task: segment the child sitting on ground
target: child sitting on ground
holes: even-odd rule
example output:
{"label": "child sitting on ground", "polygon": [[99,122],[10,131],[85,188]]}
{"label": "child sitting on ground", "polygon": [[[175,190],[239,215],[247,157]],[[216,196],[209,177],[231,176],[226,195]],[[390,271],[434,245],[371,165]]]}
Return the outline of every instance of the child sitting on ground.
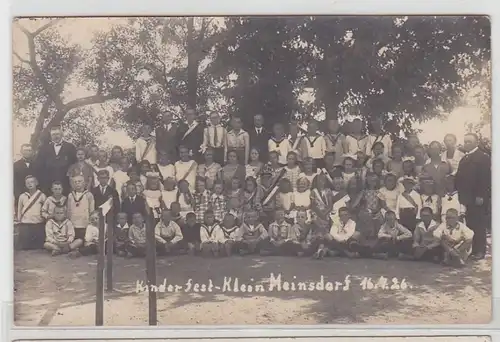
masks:
{"label": "child sitting on ground", "polygon": [[82,244],[82,240],[78,239],[75,240],[75,234],[72,222],[66,218],[66,208],[59,206],[54,209],[53,215],[47,222],[45,226],[45,232],[46,236],[44,246],[45,249],[51,252],[52,256],[69,253],[69,252],[77,250]]}
{"label": "child sitting on ground", "polygon": [[290,223],[285,220],[285,212],[283,208],[278,208],[275,212],[275,221],[271,223],[268,230],[269,240],[269,244],[268,248],[270,253],[273,255],[290,255],[294,253],[293,243],[292,228]]}
{"label": "child sitting on ground", "polygon": [[183,236],[180,227],[172,219],[170,210],[166,209],[161,213],[161,220],[156,224],[155,228],[156,250],[159,255],[166,255],[178,251],[181,247],[181,241],[183,240]]}
{"label": "child sitting on ground", "polygon": [[412,233],[404,226],[397,222],[396,215],[393,211],[388,211],[385,215],[385,221],[378,233],[378,240],[376,245],[374,248],[374,253],[383,253],[388,255],[386,256],[394,257],[401,254],[406,255],[412,255]]}
{"label": "child sitting on ground", "polygon": [[308,215],[305,209],[298,208],[296,215],[296,222],[292,228],[294,248],[297,256],[311,256],[314,252],[312,244],[312,240],[313,228],[311,224],[307,222],[308,220]]}
{"label": "child sitting on ground", "polygon": [[[85,233],[83,246],[80,249],[80,253],[85,256],[98,254],[99,250],[99,212],[95,211],[91,213],[89,219],[89,223],[86,228]],[[106,231],[103,235],[106,236]]]}
{"label": "child sitting on ground", "polygon": [[[200,233],[201,228],[201,224],[197,222],[195,213],[188,213],[184,224],[180,224],[181,231],[183,236],[183,240],[182,242],[187,251],[189,255],[194,255],[200,251],[201,238]],[[172,218],[174,218],[172,214],[171,212]]]}
{"label": "child sitting on ground", "polygon": [[212,210],[207,210],[204,215],[204,222],[201,226],[200,234],[201,244],[201,251],[204,256],[219,256],[220,248],[220,244],[224,242],[224,235],[222,230],[219,225],[215,220],[215,217]]}
{"label": "child sitting on ground", "polygon": [[128,242],[128,238],[129,226],[127,220],[127,213],[123,212],[117,213],[117,223],[115,231],[115,249],[118,255],[123,257],[127,254],[126,250],[126,246]]}
{"label": "child sitting on ground", "polygon": [[135,212],[132,217],[133,223],[129,230],[129,243],[127,246],[127,251],[129,254],[129,256],[138,257],[144,257],[146,254],[146,223],[145,225],[143,214],[139,212]]}
{"label": "child sitting on ground", "polygon": [[[348,257],[354,257],[355,253],[350,250],[350,243],[352,242],[352,238],[356,230],[356,223],[351,218],[348,209],[345,207],[341,207],[338,211],[339,220],[333,222],[329,234],[325,234],[325,239],[323,248],[326,247],[332,256],[340,255],[344,255]],[[320,258],[326,254],[324,250],[320,247],[315,257]]]}
{"label": "child sitting on ground", "polygon": [[447,209],[445,222],[441,223],[434,231],[434,236],[440,240],[441,245],[444,250],[444,257],[443,263],[446,265],[461,267],[465,265],[465,263],[470,255],[472,250],[472,243],[474,235],[474,232],[463,223],[459,222],[459,212],[455,209]]}
{"label": "child sitting on ground", "polygon": [[239,230],[238,237],[237,247],[241,255],[259,253],[264,243],[268,238],[269,236],[267,231],[262,224],[258,222],[258,215],[256,211],[252,211],[244,214],[244,221],[241,225]]}
{"label": "child sitting on ground", "polygon": [[222,243],[224,251],[226,256],[231,256],[235,249],[235,243],[238,238],[239,228],[236,223],[236,219],[232,213],[226,213],[222,221],[221,227],[224,237],[224,239]]}
{"label": "child sitting on ground", "polygon": [[436,221],[433,220],[433,214],[432,209],[428,207],[425,207],[421,209],[420,215],[421,221],[416,228],[413,235],[413,247],[415,260],[439,261],[443,253],[440,245],[440,241],[434,235],[434,230],[436,230],[439,225]]}

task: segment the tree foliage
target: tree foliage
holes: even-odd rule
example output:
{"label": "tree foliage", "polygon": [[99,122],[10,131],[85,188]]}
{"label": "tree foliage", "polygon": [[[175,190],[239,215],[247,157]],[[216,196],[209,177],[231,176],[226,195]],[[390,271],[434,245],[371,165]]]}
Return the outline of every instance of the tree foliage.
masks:
{"label": "tree foliage", "polygon": [[[124,129],[133,137],[140,122],[154,123],[160,113],[169,110],[180,120],[187,107],[195,107],[200,115],[213,110],[225,117],[238,113],[248,125],[256,113],[264,114],[267,124],[288,119],[290,115],[298,113],[304,118],[322,116],[344,118],[349,115],[380,116],[387,122],[397,123],[404,132],[411,132],[413,122],[430,119],[459,105],[468,90],[490,80],[487,71],[490,58],[490,23],[488,17],[470,16],[416,16],[404,17],[382,16],[308,16],[310,17],[178,18],[147,17],[131,19],[96,33],[89,49],[67,41],[50,22],[32,33],[20,25],[29,42],[29,57],[16,56],[20,62],[14,68],[14,109],[17,120],[25,124],[36,122],[34,140],[56,124],[74,125],[82,132],[104,124],[116,129]],[[90,119],[96,104],[102,104],[108,121]],[[68,90],[76,86],[82,88],[90,95],[75,99]],[[95,134],[91,132],[78,141],[90,141]],[[75,122],[80,115],[86,119]]]}
{"label": "tree foliage", "polygon": [[[123,81],[134,77],[133,70],[130,64],[134,59],[128,58],[128,52],[115,49],[97,52],[90,50],[83,50],[80,45],[67,41],[54,26],[61,19],[54,19],[34,31],[30,31],[17,21],[17,26],[24,34],[27,40],[28,49],[27,58],[13,51],[19,63],[14,66],[13,75],[14,111],[16,119],[25,124],[35,122],[35,128],[31,140],[32,144],[37,145],[43,142],[47,137],[51,127],[65,123],[71,126],[71,116],[68,120],[67,114],[89,105],[102,103],[108,100],[127,96],[127,82]],[[88,96],[76,97],[70,91],[76,85],[88,91]],[[111,42],[112,37],[107,33],[103,35]],[[128,73],[122,72],[129,69]]]}
{"label": "tree foliage", "polygon": [[[218,50],[217,58],[221,65],[227,66],[237,77],[227,92],[234,100],[233,112],[249,113],[263,113],[272,121],[278,116],[298,110],[307,115],[324,112],[331,118],[351,114],[366,116],[382,116],[387,120],[394,115],[405,131],[409,131],[413,122],[432,118],[442,111],[451,111],[460,101],[464,94],[474,83],[490,53],[490,25],[487,17],[343,17],[252,18],[231,19],[235,24],[228,36],[227,43]],[[314,100],[309,106],[297,100],[298,87],[313,88]]]}

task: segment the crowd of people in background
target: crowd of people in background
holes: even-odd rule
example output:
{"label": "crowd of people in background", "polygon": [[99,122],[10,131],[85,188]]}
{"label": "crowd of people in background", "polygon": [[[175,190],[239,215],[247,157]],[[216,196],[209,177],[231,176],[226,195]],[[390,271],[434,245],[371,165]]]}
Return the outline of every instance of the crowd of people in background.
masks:
{"label": "crowd of people in background", "polygon": [[141,127],[141,135],[135,142],[135,156],[127,156],[120,145],[113,147],[110,154],[97,145],[77,147],[64,140],[61,127],[51,128],[51,142],[41,146],[36,153],[28,143],[22,146],[22,158],[14,163],[14,189],[17,231],[20,247],[24,249],[45,249],[54,255],[66,253],[73,257],[98,253],[100,207],[112,198],[112,208],[105,216],[106,229],[114,229],[114,251],[122,257],[140,257],[146,254],[146,221],[151,220],[155,226],[156,250],[159,255],[183,254],[222,256],[253,254],[324,257],[329,256],[392,258],[432,261],[462,267],[471,255],[475,259],[485,258],[491,193],[491,164],[489,155],[478,149],[478,136],[472,133],[464,135],[463,151],[458,149],[456,136],[447,133],[442,141],[433,141],[427,146],[421,145],[417,135],[411,135],[403,142],[395,139],[384,128],[382,120],[375,118],[366,123],[359,119],[349,121],[349,133],[342,130],[338,119],[309,120],[305,130],[299,122],[275,123],[268,132],[262,115],[254,115],[254,125],[244,130],[241,118],[233,115],[226,128],[217,113],[210,114],[209,123],[199,122],[196,111],[190,109],[185,112],[186,123],[175,123],[171,112],[164,113],[155,128],[146,124]]}

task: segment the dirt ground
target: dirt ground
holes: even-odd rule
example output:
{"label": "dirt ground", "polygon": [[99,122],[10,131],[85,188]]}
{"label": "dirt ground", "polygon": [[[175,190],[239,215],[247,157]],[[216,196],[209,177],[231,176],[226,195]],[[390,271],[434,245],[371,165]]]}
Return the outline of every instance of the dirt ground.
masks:
{"label": "dirt ground", "polygon": [[[157,259],[157,284],[166,283],[165,292],[158,293],[158,325],[205,324],[327,324],[331,323],[408,324],[437,324],[488,323],[491,318],[491,258],[477,262],[472,262],[462,269],[453,269],[429,263],[393,260],[389,261],[361,259],[329,258],[320,261],[307,258],[277,257],[246,257],[234,256],[230,258],[210,259],[185,255]],[[83,257],[73,260],[64,256],[52,257],[42,251],[15,253],[15,325],[23,326],[93,325],[95,321],[96,257]],[[148,325],[148,292],[138,292],[137,281],[146,281],[145,260],[114,258],[114,293],[105,293],[104,315],[105,325]],[[361,283],[365,276],[377,284],[381,276],[388,278],[388,287],[364,288]],[[278,290],[276,278],[281,274],[282,288]],[[400,288],[390,286],[395,276]],[[238,292],[234,291],[234,278],[238,278]],[[349,276],[350,284],[346,288],[345,277]],[[242,293],[242,285],[246,287]]]}

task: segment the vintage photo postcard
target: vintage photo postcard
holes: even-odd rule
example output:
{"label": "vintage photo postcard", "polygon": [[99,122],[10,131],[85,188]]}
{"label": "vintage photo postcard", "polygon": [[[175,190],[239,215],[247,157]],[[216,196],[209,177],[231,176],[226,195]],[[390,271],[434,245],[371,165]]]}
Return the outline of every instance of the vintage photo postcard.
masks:
{"label": "vintage photo postcard", "polygon": [[429,324],[488,323],[491,318],[491,83],[490,22],[487,16],[400,16],[16,18],[13,22],[13,144],[14,324],[18,326],[84,326],[334,324]]}

